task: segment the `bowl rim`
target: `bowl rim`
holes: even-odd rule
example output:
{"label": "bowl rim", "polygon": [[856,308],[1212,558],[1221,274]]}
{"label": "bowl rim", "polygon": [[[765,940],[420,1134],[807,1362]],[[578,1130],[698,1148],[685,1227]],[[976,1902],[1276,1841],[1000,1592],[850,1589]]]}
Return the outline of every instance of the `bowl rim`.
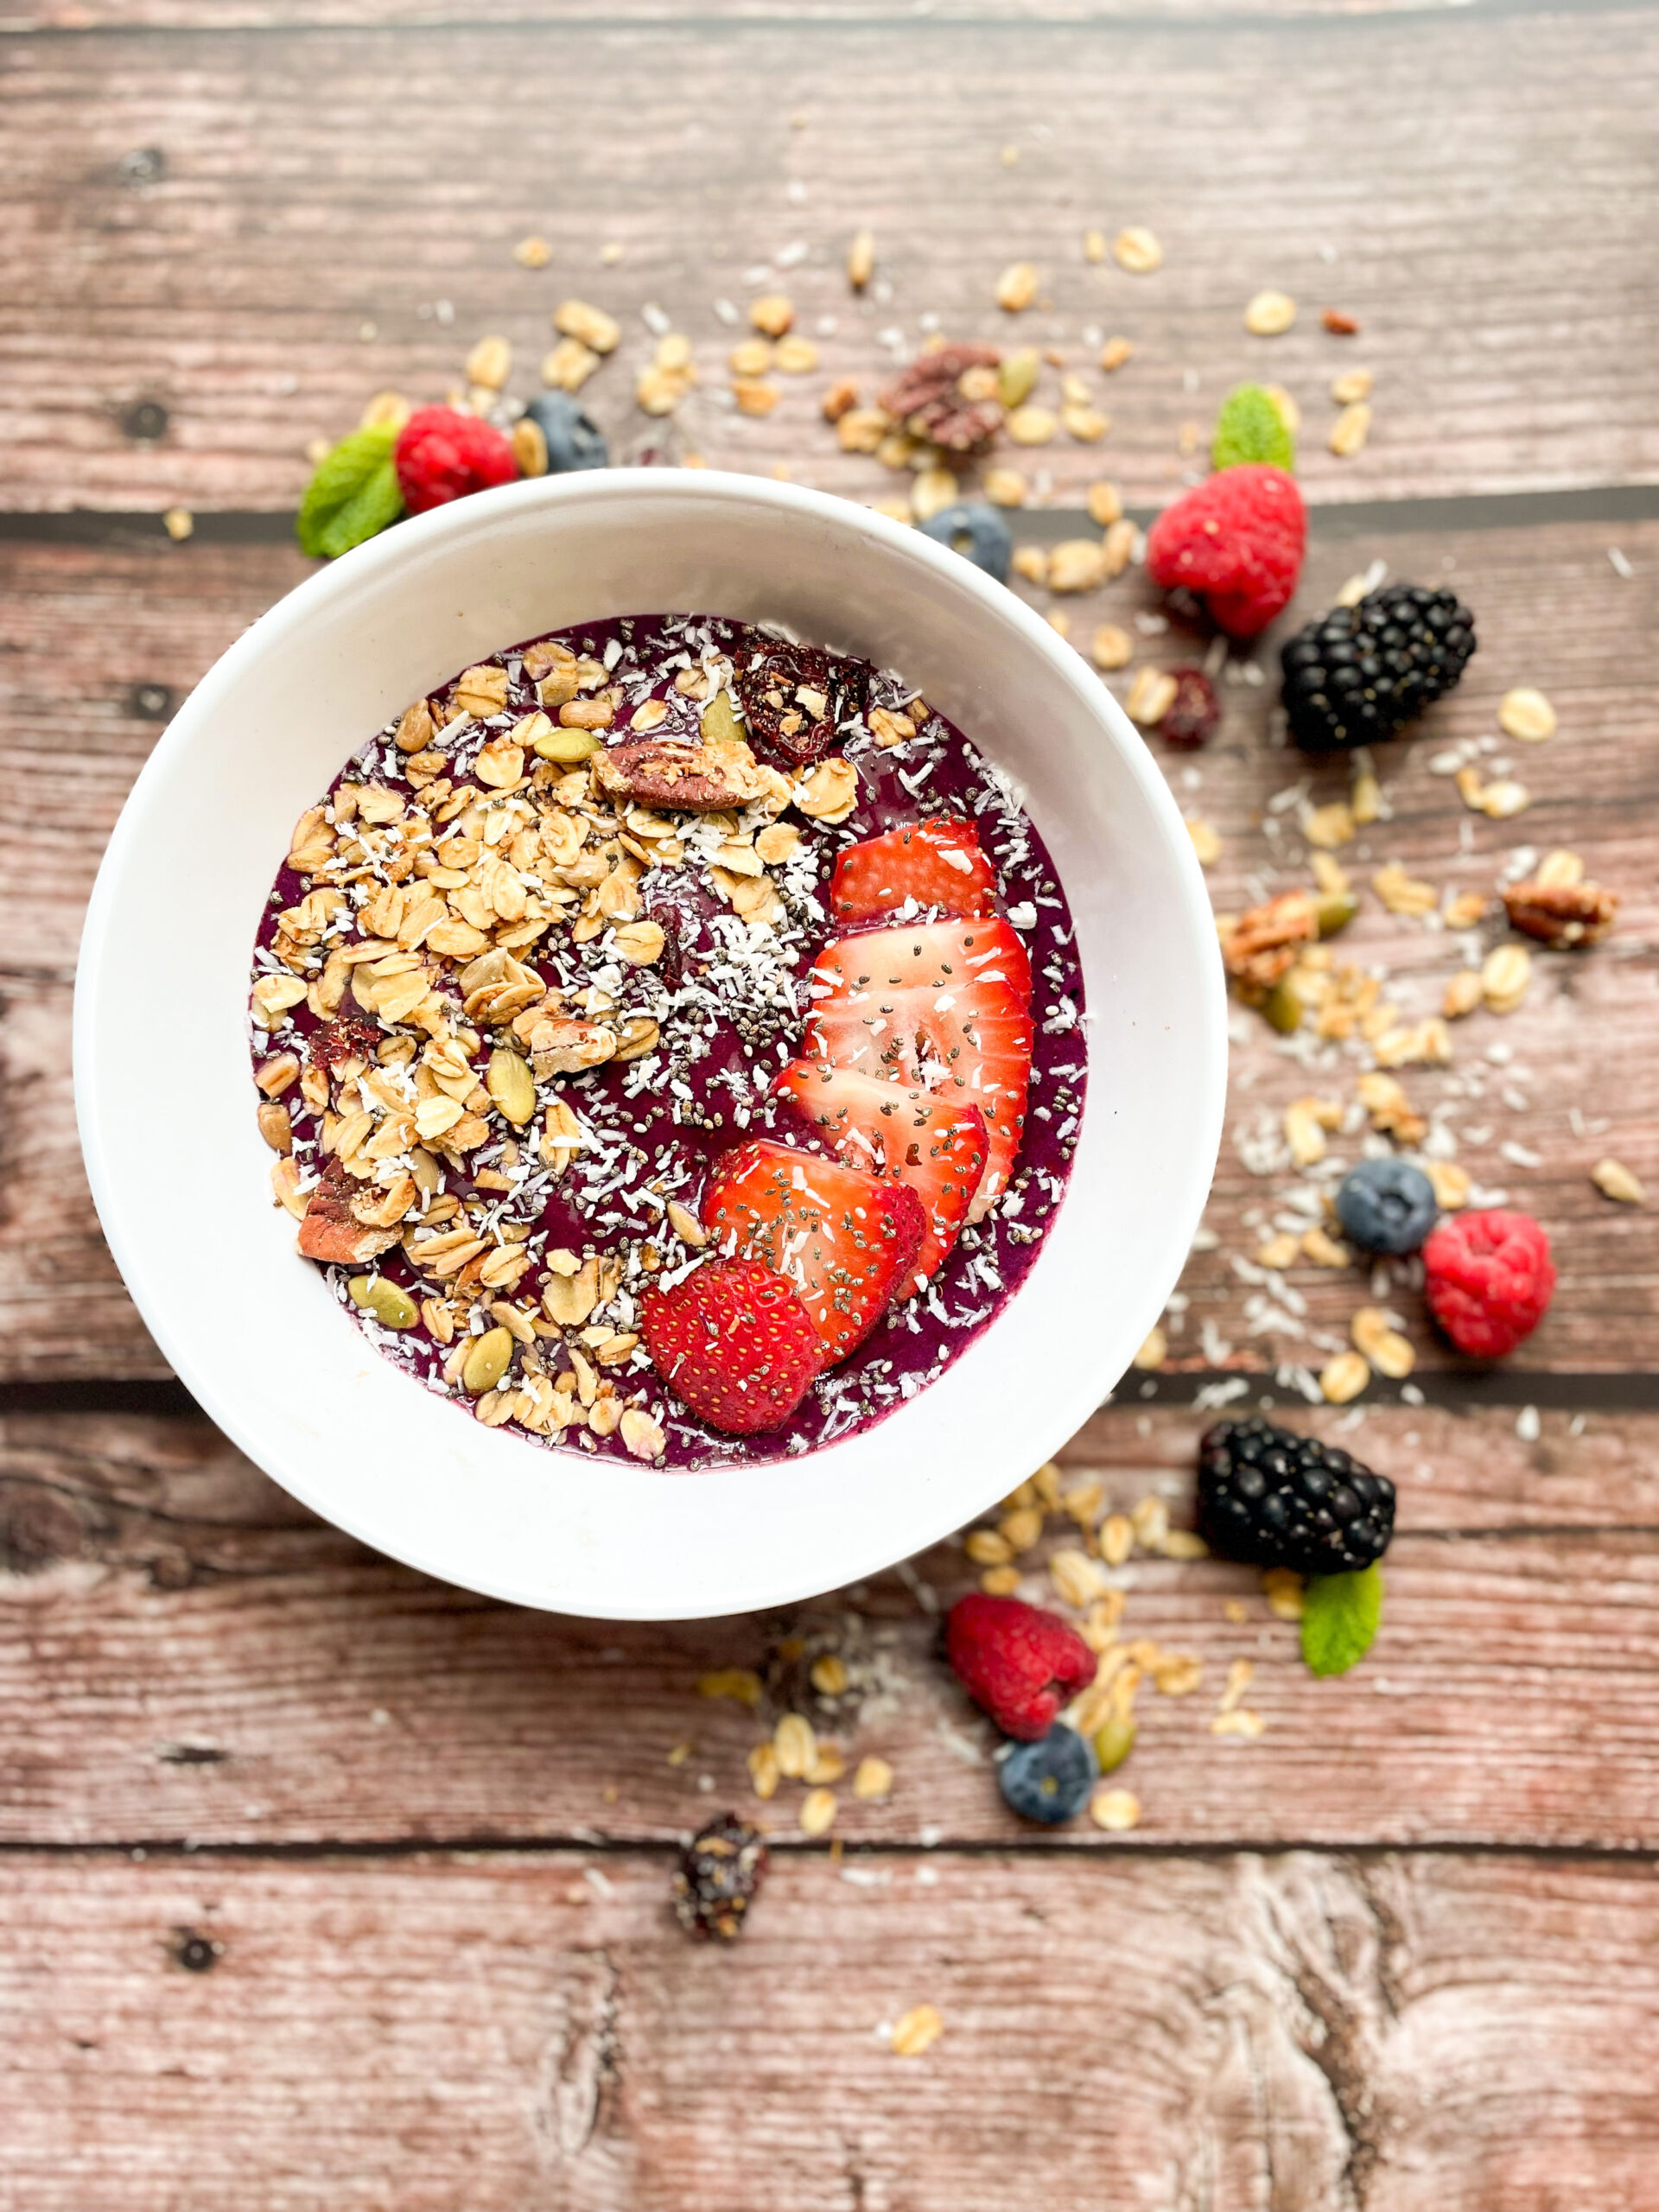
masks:
{"label": "bowl rim", "polygon": [[[958,1510],[940,1526],[937,1506],[904,1536],[906,1548],[893,1555],[890,1535],[875,1538],[861,1563],[839,1560],[831,1583],[802,1564],[762,1589],[684,1600],[671,1614],[657,1605],[606,1605],[603,1611],[559,1603],[505,1578],[469,1574],[364,1523],[328,1496],[328,1484],[263,1437],[255,1413],[222,1393],[214,1375],[194,1357],[188,1328],[152,1310],[143,1254],[128,1235],[118,1183],[105,1148],[105,1084],[95,1015],[99,971],[110,944],[145,801],[212,725],[226,698],[278,637],[302,629],[315,607],[382,582],[386,573],[441,551],[445,539],[476,537],[517,508],[584,502],[648,505],[664,491],[717,503],[737,499],[772,509],[782,523],[816,521],[865,534],[920,563],[1017,631],[1105,728],[1123,765],[1163,829],[1180,902],[1200,944],[1213,931],[1210,899],[1178,804],[1152,754],[1112,693],[1041,615],[970,563],[918,530],[835,494],[734,472],[652,467],[596,471],[523,480],[410,518],[305,578],[239,634],[178,707],[136,778],[102,857],[83,925],[76,969],[73,1026],[73,1089],[79,1140],[99,1219],[122,1278],[146,1326],[197,1406],[249,1459],[317,1516],[375,1550],[453,1586],[571,1618],[687,1620],[788,1605],[875,1574],[952,1533]],[[1194,995],[1201,1094],[1193,1103],[1198,1137],[1184,1196],[1171,1211],[1170,1263],[1147,1283],[1147,1309],[1154,1320],[1177,1282],[1210,1193],[1226,1106],[1227,1042],[1225,980],[1218,960],[1201,963]],[[1049,1457],[1103,1404],[1097,1376],[1056,1389],[1030,1416],[1033,1465]]]}

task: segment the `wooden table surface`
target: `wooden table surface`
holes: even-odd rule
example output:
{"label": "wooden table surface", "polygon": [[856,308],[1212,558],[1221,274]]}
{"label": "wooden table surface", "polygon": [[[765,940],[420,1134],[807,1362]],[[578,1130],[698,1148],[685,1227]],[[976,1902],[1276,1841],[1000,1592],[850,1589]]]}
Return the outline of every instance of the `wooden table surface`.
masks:
{"label": "wooden table surface", "polygon": [[[18,805],[0,814],[0,2181],[5,2212],[1053,2212],[1659,2208],[1659,1262],[1649,1211],[1612,1204],[1590,1178],[1611,1155],[1659,1192],[1658,434],[1654,197],[1659,19],[1651,6],[1484,0],[963,0],[953,5],[500,0],[444,12],[411,0],[20,0],[0,23],[1,696]],[[307,572],[289,529],[311,440],[343,434],[376,389],[441,398],[476,337],[511,337],[528,395],[558,298],[606,305],[626,335],[587,396],[625,456],[647,442],[876,499],[898,480],[835,444],[817,402],[836,375],[873,391],[927,330],[1053,346],[1098,390],[1110,434],[1017,456],[1049,481],[1018,529],[1039,544],[1083,533],[1084,487],[1104,475],[1143,513],[1193,474],[1192,433],[1239,378],[1270,377],[1299,399],[1313,535],[1297,620],[1362,569],[1456,585],[1478,613],[1479,657],[1416,741],[1378,759],[1391,812],[1338,855],[1364,893],[1344,949],[1415,1020],[1460,963],[1450,936],[1384,911],[1368,879],[1390,860],[1437,887],[1489,891],[1520,847],[1571,849],[1624,899],[1617,934],[1592,954],[1538,953],[1521,1007],[1457,1022],[1452,1064],[1402,1071],[1473,1177],[1546,1223],[1561,1275],[1548,1322],[1503,1368],[1460,1363],[1397,1287],[1418,1367],[1348,1408],[1302,1405],[1290,1369],[1319,1365],[1370,1294],[1363,1274],[1300,1266],[1265,1289],[1253,1259],[1294,1181],[1275,1151],[1283,1107],[1353,1076],[1306,1068],[1242,1009],[1216,1192],[1157,1375],[1132,1375],[1062,1457],[1112,1508],[1187,1503],[1203,1410],[1230,1382],[1350,1442],[1401,1485],[1383,1633],[1362,1669],[1316,1682],[1245,1570],[1141,1553],[1122,1573],[1128,1634],[1203,1659],[1192,1696],[1141,1693],[1136,1828],[1033,1834],[1003,1812],[981,1723],[936,1659],[937,1613],[975,1575],[959,1542],[790,1616],[649,1629],[565,1623],[461,1595],[365,1551],[289,1502],[195,1413],[136,1317],[96,1230],[71,1119],[67,1018],[79,918],[105,837],[168,711],[241,629]],[[1343,798],[1347,772],[1270,748],[1268,687],[1244,679],[1204,755],[1160,754],[1185,809],[1219,833],[1218,909],[1307,875],[1299,804]],[[772,1821],[774,1866],[747,1936],[729,1953],[688,1944],[667,1911],[673,1839],[727,1803]],[[889,1802],[843,1802],[832,1842],[798,1832],[799,1786],[756,1805],[745,1754],[791,1703],[896,1776]],[[764,420],[721,407],[727,302],[785,288],[823,358]],[[1501,694],[1526,683],[1555,702],[1560,734],[1511,755],[1533,804],[1510,821],[1466,811],[1433,756],[1495,732]],[[1147,626],[1158,597],[1137,571],[1069,607],[1074,640],[1117,620],[1146,661],[1195,658],[1203,636]],[[704,387],[666,427],[632,409],[654,306],[694,340]],[[1373,435],[1353,459],[1326,451],[1333,373],[1376,372]],[[1139,222],[1165,243],[1154,276],[1085,263],[1082,232]],[[801,1703],[798,1648],[844,1655],[861,1692],[839,1713]],[[1043,300],[1014,323],[991,301],[998,271],[1024,257],[1044,270]],[[1243,1658],[1259,1737],[1211,1732],[1224,1681]],[[1243,302],[1272,285],[1302,302],[1287,336],[1248,337]],[[872,226],[881,281],[857,301],[841,272],[849,232]],[[924,2056],[893,2055],[892,2022],[931,2003],[945,2031]],[[696,1689],[724,1667],[766,1675],[760,1711]],[[1090,328],[1135,340],[1128,367],[1098,375]],[[163,995],[149,1081],[170,1079]]]}

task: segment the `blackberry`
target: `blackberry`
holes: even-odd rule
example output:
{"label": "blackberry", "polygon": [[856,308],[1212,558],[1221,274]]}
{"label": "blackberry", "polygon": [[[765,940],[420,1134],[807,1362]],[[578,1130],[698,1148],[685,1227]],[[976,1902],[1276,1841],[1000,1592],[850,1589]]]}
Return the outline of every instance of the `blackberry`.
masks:
{"label": "blackberry", "polygon": [[1326,1575],[1358,1571],[1382,1556],[1392,1535],[1395,1498],[1394,1485],[1341,1449],[1274,1426],[1258,1416],[1217,1423],[1206,1432],[1199,1446],[1199,1529],[1214,1549],[1224,1556],[1262,1567],[1286,1567],[1304,1573]]}
{"label": "blackberry", "polygon": [[696,1937],[734,1941],[766,1870],[768,1854],[758,1831],[729,1812],[710,1821],[682,1847],[673,1882],[674,1910],[683,1928]]}
{"label": "blackberry", "polygon": [[1336,607],[1298,632],[1282,647],[1283,696],[1292,742],[1307,752],[1345,749],[1391,739],[1427,706],[1455,687],[1476,647],[1473,615],[1450,592],[1402,583],[1372,593],[1351,607]]}

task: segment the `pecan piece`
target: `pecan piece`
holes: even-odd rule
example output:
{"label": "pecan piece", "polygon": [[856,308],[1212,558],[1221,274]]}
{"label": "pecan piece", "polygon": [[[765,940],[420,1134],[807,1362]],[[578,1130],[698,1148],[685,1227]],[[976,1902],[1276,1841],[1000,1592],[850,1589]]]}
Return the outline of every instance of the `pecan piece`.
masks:
{"label": "pecan piece", "polygon": [[734,745],[715,747],[671,739],[646,739],[622,743],[594,755],[593,768],[598,787],[613,798],[625,798],[656,810],[715,810],[741,808],[760,795],[762,787],[757,765],[747,747]]}
{"label": "pecan piece", "polygon": [[1316,941],[1319,932],[1317,908],[1311,893],[1300,890],[1286,893],[1239,916],[1221,940],[1224,960],[1228,971],[1247,998],[1269,990],[1295,963],[1300,947]]}
{"label": "pecan piece", "polygon": [[364,1225],[353,1212],[351,1201],[358,1188],[347,1168],[337,1159],[329,1160],[318,1186],[312,1192],[298,1234],[298,1249],[302,1255],[326,1264],[361,1264],[378,1255],[399,1239],[397,1228]]}
{"label": "pecan piece", "polygon": [[848,717],[862,713],[868,702],[870,671],[866,664],[782,639],[765,639],[734,675],[751,738],[773,749],[796,767],[819,759]]}
{"label": "pecan piece", "polygon": [[535,1073],[539,1077],[580,1072],[609,1060],[618,1049],[615,1032],[601,1024],[567,1018],[538,1020],[530,1031],[529,1041]]}
{"label": "pecan piece", "polygon": [[1573,884],[1550,884],[1534,879],[1504,887],[1502,895],[1510,925],[1522,932],[1555,949],[1591,945],[1608,935],[1618,906],[1618,895],[1587,880]]}
{"label": "pecan piece", "polygon": [[1001,358],[995,349],[978,345],[945,345],[917,358],[880,398],[880,407],[914,435],[957,454],[969,453],[988,443],[1001,427],[1005,410],[995,399],[966,397],[957,385],[966,372],[975,369],[996,369]]}

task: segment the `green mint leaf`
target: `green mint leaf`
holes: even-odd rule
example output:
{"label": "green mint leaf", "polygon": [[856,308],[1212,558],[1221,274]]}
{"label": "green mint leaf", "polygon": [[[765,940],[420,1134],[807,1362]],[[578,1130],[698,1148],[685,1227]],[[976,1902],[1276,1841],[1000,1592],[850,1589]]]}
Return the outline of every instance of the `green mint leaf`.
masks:
{"label": "green mint leaf", "polygon": [[1311,1579],[1306,1585],[1301,1627],[1302,1653],[1311,1671],[1319,1677],[1344,1673],[1355,1665],[1368,1653],[1381,1622],[1384,1585],[1379,1564],[1374,1563],[1361,1572]]}
{"label": "green mint leaf", "polygon": [[1266,463],[1290,472],[1294,468],[1294,440],[1274,400],[1262,385],[1245,383],[1234,388],[1225,397],[1218,415],[1212,447],[1212,465],[1217,471],[1243,463]]}
{"label": "green mint leaf", "polygon": [[304,496],[296,519],[296,534],[303,551],[315,556],[334,558],[385,528],[402,512],[404,502],[393,461],[397,427],[388,423],[358,430],[338,443],[318,466]]}

